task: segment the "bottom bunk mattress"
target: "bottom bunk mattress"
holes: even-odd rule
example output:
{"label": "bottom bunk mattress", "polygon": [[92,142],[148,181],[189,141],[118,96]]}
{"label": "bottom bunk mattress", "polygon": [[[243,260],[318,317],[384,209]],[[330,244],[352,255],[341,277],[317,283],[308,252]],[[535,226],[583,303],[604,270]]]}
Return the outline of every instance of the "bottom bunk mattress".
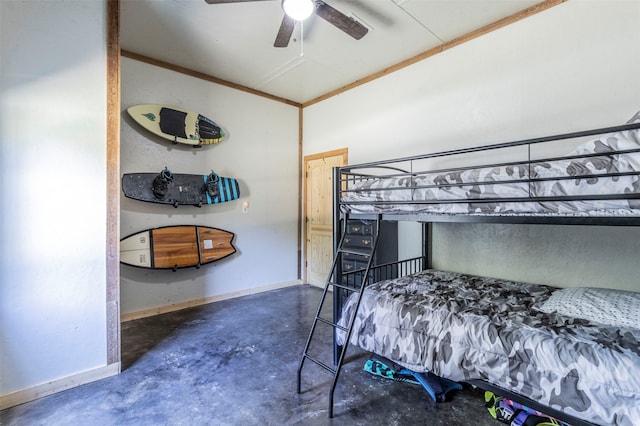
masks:
{"label": "bottom bunk mattress", "polygon": [[[575,417],[599,424],[633,425],[640,421],[640,330],[632,327],[615,327],[586,320],[538,310],[556,289],[548,286],[520,283],[442,271],[426,270],[417,274],[372,284],[365,289],[356,317],[350,342],[366,350],[388,358],[416,372],[430,371],[440,376],[456,381],[480,379],[517,393]],[[346,325],[356,306],[357,298],[352,295],[343,306],[341,325]],[[345,334],[338,332],[338,344],[344,344]]]}

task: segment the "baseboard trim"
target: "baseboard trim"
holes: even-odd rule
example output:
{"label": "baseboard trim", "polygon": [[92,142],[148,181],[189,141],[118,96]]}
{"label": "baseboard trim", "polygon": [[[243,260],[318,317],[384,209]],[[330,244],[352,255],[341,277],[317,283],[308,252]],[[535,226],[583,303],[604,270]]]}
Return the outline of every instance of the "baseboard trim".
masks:
{"label": "baseboard trim", "polygon": [[167,313],[220,301],[258,293],[302,284],[302,280],[293,280],[250,289],[237,291],[223,294],[196,299],[152,308],[128,313],[121,314],[121,322],[124,322]]}
{"label": "baseboard trim", "polygon": [[47,396],[85,384],[116,375],[120,373],[121,366],[118,362],[101,367],[55,380],[36,386],[0,396],[0,410],[2,410]]}

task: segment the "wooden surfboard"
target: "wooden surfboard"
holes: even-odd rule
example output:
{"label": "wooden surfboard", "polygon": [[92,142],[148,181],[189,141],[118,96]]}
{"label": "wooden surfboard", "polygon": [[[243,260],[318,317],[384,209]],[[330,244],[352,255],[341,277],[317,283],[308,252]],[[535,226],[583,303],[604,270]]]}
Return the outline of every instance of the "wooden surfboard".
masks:
{"label": "wooden surfboard", "polygon": [[175,270],[179,268],[194,267],[198,268],[202,265],[214,262],[234,254],[236,250],[232,243],[234,233],[211,227],[190,225],[181,225],[148,229],[126,237],[120,241],[120,261],[125,264],[140,267],[154,269],[170,269]]}
{"label": "wooden surfboard", "polygon": [[122,189],[126,197],[142,201],[172,205],[176,207],[180,205],[192,205],[200,207],[206,204],[217,204],[234,200],[240,197],[239,184],[235,178],[220,177],[213,172],[208,175],[182,174],[174,174],[166,168],[159,173],[148,173],[124,174],[122,180]]}
{"label": "wooden surfboard", "polygon": [[218,143],[224,138],[225,134],[222,128],[212,120],[196,112],[185,110],[178,107],[153,104],[144,104],[130,107],[126,110],[132,118],[145,129],[159,136],[175,143],[179,143],[197,146]]}

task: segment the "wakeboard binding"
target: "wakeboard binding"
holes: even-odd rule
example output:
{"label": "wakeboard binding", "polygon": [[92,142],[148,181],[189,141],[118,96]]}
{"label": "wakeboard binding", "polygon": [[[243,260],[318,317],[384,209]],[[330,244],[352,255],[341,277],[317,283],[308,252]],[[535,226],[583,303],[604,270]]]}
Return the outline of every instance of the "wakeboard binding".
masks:
{"label": "wakeboard binding", "polygon": [[164,199],[167,193],[170,184],[173,180],[173,175],[171,171],[166,167],[154,178],[152,185],[152,191],[154,196],[158,199]]}
{"label": "wakeboard binding", "polygon": [[219,197],[219,176],[212,170],[208,176],[203,189],[205,193],[206,193],[212,198]]}

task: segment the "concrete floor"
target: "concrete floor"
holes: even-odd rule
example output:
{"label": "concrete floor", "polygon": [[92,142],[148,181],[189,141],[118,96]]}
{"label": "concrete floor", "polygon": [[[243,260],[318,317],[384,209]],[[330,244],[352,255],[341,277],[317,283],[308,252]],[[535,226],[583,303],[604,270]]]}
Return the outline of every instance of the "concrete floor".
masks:
{"label": "concrete floor", "polygon": [[[335,394],[334,419],[329,419],[327,413],[331,375],[311,362],[304,363],[302,394],[296,393],[296,371],[321,293],[317,288],[301,285],[243,297],[129,322],[122,324],[122,374],[81,386],[0,412],[0,424],[6,425],[335,425],[501,425],[485,410],[482,392],[469,388],[454,394],[452,402],[435,404],[420,386],[390,381],[367,373],[362,368],[369,355],[351,346],[347,355],[349,361],[342,370]],[[330,339],[331,327],[318,330],[326,344],[318,355],[330,362],[331,346]]]}

